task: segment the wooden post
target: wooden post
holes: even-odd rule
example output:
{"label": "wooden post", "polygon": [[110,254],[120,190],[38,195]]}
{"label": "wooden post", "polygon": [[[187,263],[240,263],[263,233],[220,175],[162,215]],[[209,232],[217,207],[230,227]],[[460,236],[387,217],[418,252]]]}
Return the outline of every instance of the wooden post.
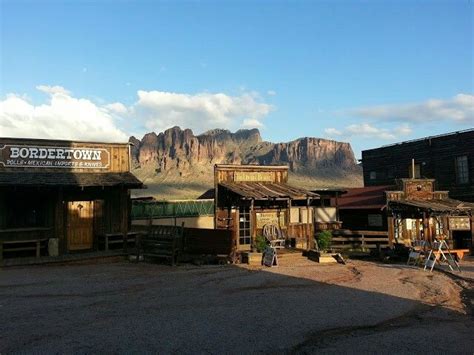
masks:
{"label": "wooden post", "polygon": [[311,242],[312,240],[310,234],[311,234],[310,225],[310,209],[309,211],[310,203],[310,199],[311,198],[307,197],[307,204],[306,208],[307,212],[307,222],[306,226],[307,236],[307,250],[310,250],[311,248]]}
{"label": "wooden post", "polygon": [[421,240],[420,229],[420,220],[418,217],[415,221],[415,227],[416,229],[415,234],[416,240]]}
{"label": "wooden post", "polygon": [[0,262],[4,261],[3,260],[3,241],[0,241]]}
{"label": "wooden post", "polygon": [[39,258],[40,256],[41,247],[41,243],[40,241],[36,241],[36,257]]}
{"label": "wooden post", "polygon": [[388,227],[388,237],[389,247],[392,248],[394,244],[394,218],[392,217],[387,217],[388,223],[387,221]]}
{"label": "wooden post", "polygon": [[121,207],[122,213],[121,228],[123,239],[123,250],[126,254],[128,251],[128,215],[129,217],[128,210],[128,191],[122,188],[120,192]]}
{"label": "wooden post", "polygon": [[256,217],[254,213],[254,200],[252,197],[251,201],[250,210],[250,220],[251,240],[251,249],[253,249],[256,237]]}
{"label": "wooden post", "polygon": [[365,251],[365,238],[364,234],[361,234],[361,247],[362,251]]}
{"label": "wooden post", "polygon": [[471,232],[471,255],[474,255],[474,218],[471,213],[469,217],[470,218]]}
{"label": "wooden post", "polygon": [[425,241],[427,241],[431,242],[431,239],[429,227],[429,220],[426,212],[423,212],[423,236]]}

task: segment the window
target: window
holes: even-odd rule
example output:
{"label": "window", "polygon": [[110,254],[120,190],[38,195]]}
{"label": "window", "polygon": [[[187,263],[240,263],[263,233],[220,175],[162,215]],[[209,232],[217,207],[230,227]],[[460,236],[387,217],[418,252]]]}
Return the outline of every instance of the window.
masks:
{"label": "window", "polygon": [[20,192],[18,193],[12,193],[7,195],[6,204],[8,207],[5,212],[5,224],[7,228],[18,228],[41,227],[45,227],[47,224],[47,219],[49,210],[48,207],[48,200],[43,196],[31,196],[31,194],[24,194]]}
{"label": "window", "polygon": [[381,227],[383,226],[383,222],[382,215],[378,214],[368,214],[368,226],[373,227]]}
{"label": "window", "polygon": [[470,181],[469,180],[468,159],[467,156],[460,156],[455,159],[456,169],[456,182],[459,184],[466,184]]}
{"label": "window", "polygon": [[251,236],[250,219],[250,215],[248,207],[241,207],[239,211],[239,244],[242,245],[250,245],[251,243]]}
{"label": "window", "polygon": [[375,180],[376,178],[376,173],[375,171],[371,171],[369,175],[370,180]]}

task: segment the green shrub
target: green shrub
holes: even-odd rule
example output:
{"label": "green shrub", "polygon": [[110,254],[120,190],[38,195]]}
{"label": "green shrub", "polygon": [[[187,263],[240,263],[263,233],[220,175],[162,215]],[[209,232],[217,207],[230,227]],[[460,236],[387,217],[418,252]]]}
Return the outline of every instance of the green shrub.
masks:
{"label": "green shrub", "polygon": [[318,244],[319,249],[323,251],[327,250],[331,247],[332,233],[329,231],[322,231],[316,235],[316,240]]}
{"label": "green shrub", "polygon": [[259,252],[263,252],[267,246],[268,245],[267,241],[265,237],[261,235],[257,235],[255,239],[255,247],[258,253]]}

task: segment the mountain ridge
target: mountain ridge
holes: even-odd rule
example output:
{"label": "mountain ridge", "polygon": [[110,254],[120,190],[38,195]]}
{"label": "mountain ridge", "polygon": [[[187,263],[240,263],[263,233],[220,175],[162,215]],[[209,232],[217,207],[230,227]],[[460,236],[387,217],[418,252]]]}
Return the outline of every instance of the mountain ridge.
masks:
{"label": "mountain ridge", "polygon": [[133,172],[147,184],[151,189],[137,192],[137,195],[154,195],[160,198],[194,198],[200,195],[204,190],[213,186],[213,164],[289,165],[290,182],[306,188],[326,186],[342,186],[349,187],[362,185],[362,174],[349,143],[313,137],[303,137],[288,142],[274,143],[262,140],[259,129],[243,129],[233,132],[223,129],[215,129],[196,135],[189,129],[183,129],[176,126],[157,134],[153,132],[145,134],[141,140],[133,136],[129,140],[133,145],[131,149]]}

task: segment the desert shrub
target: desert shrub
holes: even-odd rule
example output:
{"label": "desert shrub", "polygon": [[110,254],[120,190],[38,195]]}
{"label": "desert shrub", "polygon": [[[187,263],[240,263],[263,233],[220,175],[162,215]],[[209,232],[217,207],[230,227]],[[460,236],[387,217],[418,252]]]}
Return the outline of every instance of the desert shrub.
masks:
{"label": "desert shrub", "polygon": [[318,244],[320,250],[328,250],[331,246],[332,237],[332,233],[329,231],[321,231],[323,232],[319,232],[316,236],[316,240]]}

